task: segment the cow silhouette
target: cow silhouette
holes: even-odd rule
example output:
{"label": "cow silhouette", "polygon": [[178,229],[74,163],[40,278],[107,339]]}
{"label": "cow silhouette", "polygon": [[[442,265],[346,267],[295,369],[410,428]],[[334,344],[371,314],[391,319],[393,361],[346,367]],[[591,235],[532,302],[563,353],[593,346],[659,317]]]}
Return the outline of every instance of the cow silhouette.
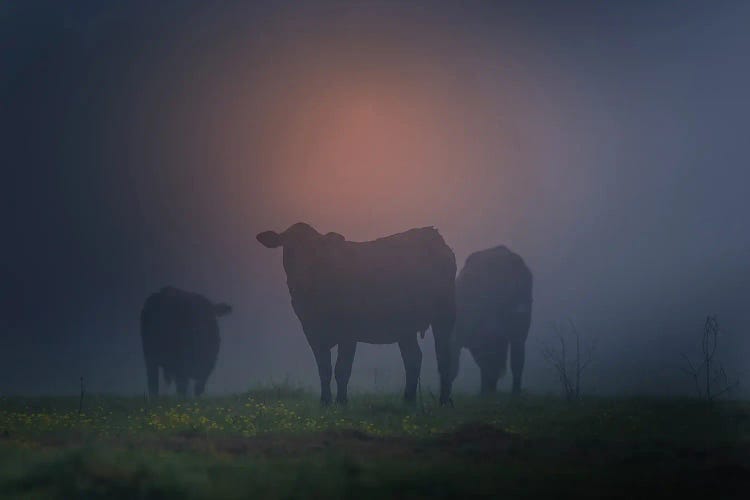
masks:
{"label": "cow silhouette", "polygon": [[495,393],[498,380],[505,373],[509,348],[513,379],[512,394],[520,394],[525,357],[525,345],[531,321],[532,297],[532,274],[521,257],[502,245],[470,254],[456,280],[457,317],[454,338],[452,362],[452,380],[458,373],[460,350],[467,347],[481,371],[481,393]]}
{"label": "cow silhouette", "polygon": [[283,262],[293,309],[316,359],[321,385],[321,403],[331,403],[331,348],[338,345],[338,355],[334,372],[337,386],[336,403],[347,402],[347,390],[357,343],[383,344],[398,343],[406,371],[404,399],[414,402],[422,357],[416,334],[422,334],[431,326],[435,342],[440,383],[440,402],[450,403],[451,384],[450,371],[450,340],[455,320],[455,256],[436,229],[430,227],[420,228],[366,242],[353,242],[336,233],[321,234],[308,224],[296,223],[280,234],[272,231],[263,232],[257,235],[258,242],[269,248],[283,247]]}
{"label": "cow silhouette", "polygon": [[145,302],[140,316],[141,334],[150,396],[155,397],[159,391],[159,368],[162,368],[165,381],[168,385],[175,379],[177,393],[184,398],[190,378],[194,381],[194,392],[197,397],[204,392],[206,382],[214,368],[219,350],[220,341],[217,317],[231,313],[231,307],[226,304],[215,304],[201,295],[168,286],[149,296]]}

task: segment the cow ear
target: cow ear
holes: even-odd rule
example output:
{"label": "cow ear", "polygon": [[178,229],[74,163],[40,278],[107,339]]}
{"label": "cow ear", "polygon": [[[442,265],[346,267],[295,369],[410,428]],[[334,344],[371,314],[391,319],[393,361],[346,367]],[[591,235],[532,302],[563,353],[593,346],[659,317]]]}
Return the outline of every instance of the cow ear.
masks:
{"label": "cow ear", "polygon": [[329,232],[323,237],[328,241],[341,241],[341,242],[345,241],[345,237],[342,235],[338,233],[334,232]]}
{"label": "cow ear", "polygon": [[281,236],[277,233],[273,231],[265,231],[258,234],[256,238],[259,242],[268,248],[276,248],[282,245]]}

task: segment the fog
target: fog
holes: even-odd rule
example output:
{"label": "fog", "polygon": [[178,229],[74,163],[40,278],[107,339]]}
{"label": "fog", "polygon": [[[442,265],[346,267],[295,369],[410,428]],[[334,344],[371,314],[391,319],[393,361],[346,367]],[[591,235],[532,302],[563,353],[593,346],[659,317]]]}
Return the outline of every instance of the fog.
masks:
{"label": "fog", "polygon": [[[727,371],[748,387],[750,262],[747,131],[750,39],[744,21],[750,14],[747,2],[465,2],[342,2],[211,4],[200,2],[30,2],[10,1],[0,6],[0,119],[3,233],[0,266],[0,393],[76,393],[82,375],[90,392],[144,393],[145,377],[138,327],[139,312],[147,295],[169,283],[233,305],[233,314],[221,319],[222,345],[208,394],[225,393],[283,381],[317,388],[315,362],[290,305],[279,251],[266,250],[254,238],[260,230],[282,230],[299,220],[359,242],[420,226],[436,226],[455,252],[460,268],[469,253],[502,243],[522,255],[534,274],[534,314],[527,347],[525,390],[542,393],[558,391],[556,376],[540,354],[540,343],[553,339],[552,322],[572,317],[584,336],[598,339],[594,360],[584,379],[585,393],[689,395],[693,383],[681,370],[683,353],[696,357],[705,315],[717,313],[722,330],[719,349]],[[352,389],[401,391],[404,371],[397,347],[359,345],[354,364]],[[422,340],[424,386],[438,386],[431,333]],[[457,389],[477,391],[478,369],[465,352]]]}

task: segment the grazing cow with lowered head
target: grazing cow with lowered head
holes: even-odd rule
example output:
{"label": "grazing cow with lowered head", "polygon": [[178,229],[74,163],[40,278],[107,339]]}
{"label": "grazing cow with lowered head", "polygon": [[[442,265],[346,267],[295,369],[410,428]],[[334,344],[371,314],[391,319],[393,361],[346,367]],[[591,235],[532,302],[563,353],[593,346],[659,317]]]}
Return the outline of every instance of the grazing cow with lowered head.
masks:
{"label": "grazing cow with lowered head", "polygon": [[141,334],[150,396],[154,397],[158,395],[159,385],[159,368],[161,366],[167,385],[175,378],[177,392],[181,397],[186,395],[188,382],[191,378],[195,381],[194,392],[197,397],[204,392],[206,382],[214,367],[218,354],[220,341],[217,317],[231,313],[231,306],[224,304],[215,304],[201,295],[184,291],[173,287],[165,287],[147,298],[141,313]]}
{"label": "grazing cow with lowered head", "polygon": [[532,274],[521,257],[504,246],[499,246],[470,254],[456,280],[456,292],[457,314],[452,361],[452,379],[456,378],[461,347],[467,348],[480,368],[481,374],[481,393],[495,393],[498,380],[505,372],[509,347],[513,380],[513,394],[519,394],[525,359],[525,345],[531,321],[532,291]]}
{"label": "grazing cow with lowered head", "polygon": [[450,372],[450,341],[455,320],[455,256],[436,229],[429,227],[416,229],[366,242],[353,242],[336,233],[320,234],[308,224],[296,223],[281,234],[268,230],[257,235],[258,241],[268,248],[283,247],[283,262],[292,305],[317,362],[321,384],[321,403],[331,403],[331,347],[338,345],[338,355],[334,372],[337,385],[336,403],[346,403],[347,388],[357,343],[383,344],[398,343],[406,371],[406,386],[404,396],[407,401],[415,401],[417,383],[421,367],[422,355],[417,339],[417,332],[423,334],[431,325],[435,343],[441,388],[440,401],[444,404],[450,402],[451,383]]}

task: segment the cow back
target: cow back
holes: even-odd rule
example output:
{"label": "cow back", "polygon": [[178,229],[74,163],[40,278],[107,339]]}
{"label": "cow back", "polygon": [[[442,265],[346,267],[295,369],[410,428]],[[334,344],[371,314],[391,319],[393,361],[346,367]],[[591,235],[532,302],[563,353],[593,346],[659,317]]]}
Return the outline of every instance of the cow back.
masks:
{"label": "cow back", "polygon": [[457,332],[459,336],[470,336],[480,330],[495,330],[508,314],[530,314],[532,298],[532,274],[521,257],[503,246],[499,246],[470,255],[456,280]]}
{"label": "cow back", "polygon": [[220,341],[217,323],[213,304],[206,298],[201,295],[170,287],[166,287],[147,299],[141,314],[141,330],[144,352],[158,360],[158,363],[174,373],[184,372],[186,375],[200,377],[208,374],[213,368],[218,352]]}
{"label": "cow back", "polygon": [[375,324],[400,322],[422,324],[433,314],[438,300],[445,295],[452,294],[456,268],[454,254],[434,228],[421,228],[367,242],[335,241],[324,241],[314,249],[306,288],[293,291],[293,300],[300,319],[315,319],[335,321],[369,321]]}

